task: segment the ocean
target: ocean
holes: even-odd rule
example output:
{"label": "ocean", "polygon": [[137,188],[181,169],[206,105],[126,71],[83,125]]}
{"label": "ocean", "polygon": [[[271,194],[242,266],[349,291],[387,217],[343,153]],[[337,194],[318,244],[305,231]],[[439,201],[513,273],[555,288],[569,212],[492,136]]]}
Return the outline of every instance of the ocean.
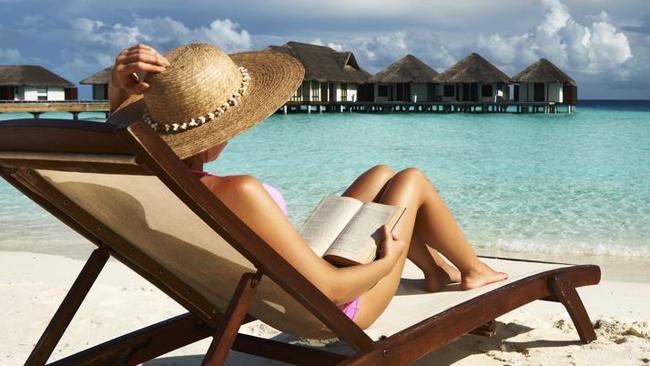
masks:
{"label": "ocean", "polygon": [[[288,203],[290,220],[298,227],[323,195],[339,194],[364,170],[376,164],[388,164],[396,170],[417,166],[429,177],[456,217],[471,243],[484,251],[496,250],[515,254],[592,255],[642,259],[650,257],[650,101],[586,101],[580,103],[575,114],[546,115],[542,114],[322,114],[274,115],[257,127],[233,139],[219,160],[206,166],[207,170],[221,175],[249,174],[282,190]],[[24,197],[4,181],[0,179],[0,250],[25,250],[66,254],[88,245],[85,240]],[[88,114],[81,117],[101,122],[103,114]],[[30,115],[0,114],[0,121]],[[42,117],[71,118],[65,114],[47,114]]]}

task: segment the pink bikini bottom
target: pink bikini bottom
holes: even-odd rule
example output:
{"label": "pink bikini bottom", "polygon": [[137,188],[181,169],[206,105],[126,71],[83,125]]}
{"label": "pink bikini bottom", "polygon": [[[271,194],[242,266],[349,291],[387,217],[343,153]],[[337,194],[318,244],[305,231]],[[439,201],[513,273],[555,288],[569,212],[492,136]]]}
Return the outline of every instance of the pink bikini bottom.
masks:
{"label": "pink bikini bottom", "polygon": [[361,299],[357,298],[340,307],[340,308],[345,315],[352,320],[355,320],[355,318],[359,311],[360,307],[360,300]]}

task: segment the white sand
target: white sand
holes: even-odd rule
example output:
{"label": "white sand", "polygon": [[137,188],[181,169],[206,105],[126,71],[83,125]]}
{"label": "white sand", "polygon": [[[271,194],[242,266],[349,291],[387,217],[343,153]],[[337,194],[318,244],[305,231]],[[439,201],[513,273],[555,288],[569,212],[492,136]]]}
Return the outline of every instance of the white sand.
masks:
{"label": "white sand", "polygon": [[[637,365],[650,364],[650,284],[605,280],[598,285],[579,290],[592,319],[597,325],[598,340],[588,345],[579,345],[577,334],[563,307],[557,303],[536,302],[514,311],[498,319],[497,337],[491,338],[465,336],[418,361],[416,365],[552,365]],[[83,265],[82,261],[51,255],[0,251],[0,365],[22,365]],[[118,262],[110,260],[50,359],[55,360],[111,338],[184,312],[182,308],[155,288]],[[210,343],[204,340],[147,363],[147,365],[197,365]],[[243,327],[245,332],[260,336],[292,339],[257,321]],[[228,365],[274,365],[278,363],[232,352],[228,361]]]}

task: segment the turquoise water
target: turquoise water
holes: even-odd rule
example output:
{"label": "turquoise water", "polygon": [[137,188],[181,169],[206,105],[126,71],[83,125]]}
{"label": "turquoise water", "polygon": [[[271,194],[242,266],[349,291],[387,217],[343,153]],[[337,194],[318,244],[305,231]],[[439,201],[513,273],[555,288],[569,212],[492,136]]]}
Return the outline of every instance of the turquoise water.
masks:
{"label": "turquoise water", "polygon": [[[276,115],[231,142],[219,161],[209,164],[208,170],[220,174],[250,174],[279,188],[287,197],[291,221],[298,226],[323,195],[340,193],[361,173],[370,166],[382,163],[398,169],[415,166],[427,174],[456,216],[470,241],[476,246],[518,252],[593,254],[623,257],[647,257],[650,253],[650,103],[593,103],[579,105],[578,113],[571,115],[461,115],[400,114],[380,115],[348,114]],[[15,249],[23,245],[54,247],[84,240],[38,209],[3,181],[0,185],[0,248]]]}

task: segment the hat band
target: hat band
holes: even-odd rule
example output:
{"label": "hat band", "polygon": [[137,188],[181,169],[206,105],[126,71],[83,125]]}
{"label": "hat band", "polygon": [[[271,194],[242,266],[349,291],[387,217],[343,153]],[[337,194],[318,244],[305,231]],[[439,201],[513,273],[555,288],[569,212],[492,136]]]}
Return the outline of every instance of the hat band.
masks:
{"label": "hat band", "polygon": [[219,117],[225,113],[229,109],[238,105],[241,98],[244,95],[248,88],[251,78],[246,68],[241,65],[238,69],[243,77],[239,88],[223,104],[214,111],[198,117],[196,118],[192,118],[187,122],[162,124],[157,122],[152,119],[146,106],[143,115],[143,121],[155,130],[157,131],[170,133],[181,132],[198,127]]}

